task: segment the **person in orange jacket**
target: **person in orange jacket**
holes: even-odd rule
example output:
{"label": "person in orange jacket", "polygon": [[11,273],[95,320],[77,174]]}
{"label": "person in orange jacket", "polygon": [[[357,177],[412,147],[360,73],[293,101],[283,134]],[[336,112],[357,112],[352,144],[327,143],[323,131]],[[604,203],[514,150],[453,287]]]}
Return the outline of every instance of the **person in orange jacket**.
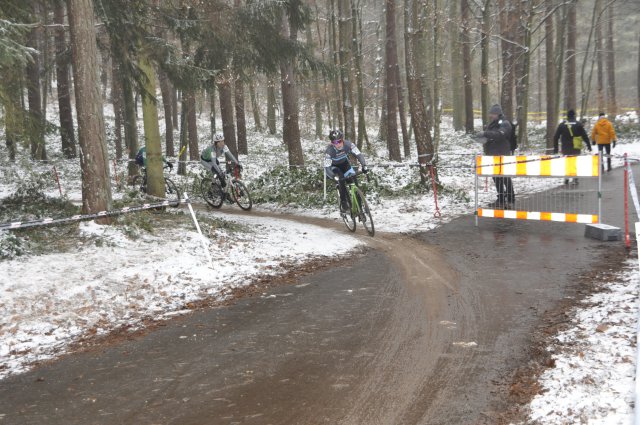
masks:
{"label": "person in orange jacket", "polygon": [[[598,120],[592,129],[591,136],[592,141],[597,144],[599,152],[606,150],[607,158],[607,171],[611,171],[611,158],[610,156],[612,147],[615,148],[617,140],[616,134],[612,123],[608,120],[603,112],[600,112]],[[604,163],[603,165],[603,171],[604,169]]]}

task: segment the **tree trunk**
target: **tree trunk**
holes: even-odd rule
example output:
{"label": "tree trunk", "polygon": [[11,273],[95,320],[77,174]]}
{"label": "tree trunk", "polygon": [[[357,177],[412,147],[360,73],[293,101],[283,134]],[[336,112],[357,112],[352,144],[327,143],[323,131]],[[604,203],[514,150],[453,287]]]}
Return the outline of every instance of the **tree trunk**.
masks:
{"label": "tree trunk", "polygon": [[567,7],[567,39],[566,58],[564,107],[568,110],[577,108],[576,85],[576,20],[577,8],[576,1],[572,1]]}
{"label": "tree trunk", "polygon": [[[461,131],[464,127],[465,120],[464,97],[464,91],[459,90],[463,85],[462,60],[461,54],[462,48],[460,37],[458,31],[450,31],[450,50],[451,72],[452,103],[453,125],[455,131]],[[461,22],[458,11],[459,2],[455,0],[449,2],[449,19],[451,28],[459,28]]]}
{"label": "tree trunk", "polygon": [[547,17],[545,24],[545,56],[546,60],[545,64],[546,68],[546,119],[547,123],[546,130],[546,148],[548,153],[553,152],[553,139],[556,129],[556,125],[558,121],[558,114],[555,101],[556,97],[555,91],[557,74],[556,76],[555,62],[556,58],[554,48],[554,25],[552,12],[554,8],[554,0],[545,0],[545,5]]}
{"label": "tree trunk", "polygon": [[277,130],[276,129],[276,109],[277,103],[275,89],[275,82],[271,77],[267,83],[267,124],[269,131],[270,135],[275,135]]}
{"label": "tree trunk", "polygon": [[120,77],[120,72],[118,62],[114,57],[111,62],[112,66],[112,76],[111,81],[112,85],[111,90],[111,102],[113,106],[114,114],[114,125],[115,141],[116,159],[120,160],[123,155],[122,136],[123,116],[122,87]]}
{"label": "tree trunk", "polygon": [[[336,21],[335,4],[334,0],[327,0],[328,4],[327,8],[330,14],[329,26],[330,28],[329,34],[332,54],[333,56],[334,64],[340,64],[340,55],[338,47],[338,31]],[[343,122],[344,124],[344,112],[342,99],[342,94],[340,87],[341,73],[333,84],[334,94],[335,108],[337,120],[337,127],[344,129]]]}
{"label": "tree trunk", "polygon": [[514,69],[515,63],[514,47],[511,41],[515,39],[514,32],[517,24],[518,18],[517,14],[512,10],[514,6],[511,3],[504,0],[499,0],[501,36],[502,70],[502,83],[500,99],[504,114],[507,119],[513,120],[513,97],[515,82]]}
{"label": "tree trunk", "polygon": [[[28,125],[30,144],[31,158],[37,160],[46,160],[46,154],[44,134],[44,123],[42,109],[42,98],[40,73],[41,63],[40,59],[41,53],[32,55],[32,60],[27,63],[26,71],[28,99],[29,106]],[[31,29],[28,39],[28,46],[39,52],[41,51],[40,45],[40,41],[42,37],[42,28],[38,26]],[[32,12],[34,17],[40,16],[40,7],[38,2],[33,2],[32,7]]]}
{"label": "tree trunk", "polygon": [[[427,114],[428,127],[430,130],[433,123],[435,105],[432,91],[435,86],[434,82],[435,66],[433,62],[435,55],[433,50],[434,46],[432,41],[434,32],[432,19],[433,15],[433,2],[429,0],[419,0],[419,14],[418,19],[421,30],[416,41],[416,56],[418,71],[421,81],[425,106]],[[460,81],[462,81],[462,70],[460,67],[459,72]]]}
{"label": "tree trunk", "polygon": [[123,102],[125,143],[129,160],[128,163],[128,176],[131,178],[138,174],[138,168],[135,163],[135,159],[138,149],[138,144],[137,121],[135,104],[133,88],[131,83],[125,75],[121,80],[122,88]]}
{"label": "tree trunk", "polygon": [[21,104],[21,96],[20,73],[21,71],[17,66],[12,69],[8,69],[6,74],[4,74],[4,79],[3,84],[5,88],[5,96],[0,96],[0,101],[3,101],[4,111],[5,133],[5,141],[8,152],[9,160],[14,163],[16,157],[17,145],[21,142],[24,129],[24,116]]}
{"label": "tree trunk", "polygon": [[528,135],[527,130],[528,120],[528,116],[530,77],[531,39],[531,28],[534,12],[534,0],[529,0],[520,4],[521,10],[519,14],[521,18],[520,19],[519,35],[518,40],[522,46],[518,50],[518,76],[516,88],[517,111],[518,133],[518,139],[520,146],[525,147],[528,145]]}
{"label": "tree trunk", "polygon": [[356,8],[354,0],[351,0],[352,27],[353,39],[353,47],[355,63],[355,74],[357,90],[358,120],[357,129],[357,146],[361,149],[365,140],[369,148],[369,141],[366,129],[365,106],[365,97],[363,77],[362,54],[362,24],[360,12]]}
{"label": "tree trunk", "polygon": [[249,90],[253,116],[254,120],[255,130],[259,132],[263,130],[262,126],[261,121],[260,111],[258,101],[256,94],[255,85],[253,79],[249,83]]}
{"label": "tree trunk", "polygon": [[214,136],[217,132],[216,113],[216,106],[215,93],[216,87],[214,82],[207,91],[209,95],[210,113],[210,123],[211,143],[213,143]]}
{"label": "tree trunk", "polygon": [[106,140],[102,102],[98,78],[97,47],[93,4],[92,0],[67,0],[67,6],[71,39],[71,46],[74,74],[74,82],[76,101],[80,150],[80,159],[82,174],[82,196],[84,213],[93,213],[111,209],[111,195],[110,176],[107,158]]}
{"label": "tree trunk", "polygon": [[566,44],[564,39],[566,31],[567,7],[566,5],[560,9],[561,13],[556,16],[555,27],[556,27],[555,56],[555,60],[556,68],[555,72],[554,105],[554,109],[556,116],[556,124],[560,116],[561,86],[563,78],[565,51]]}
{"label": "tree trunk", "polygon": [[76,145],[71,102],[69,75],[69,65],[67,60],[65,54],[67,48],[66,33],[64,26],[64,4],[63,0],[56,0],[54,3],[54,21],[57,26],[55,33],[56,67],[57,94],[60,120],[60,130],[62,151],[65,158],[76,158]]}
{"label": "tree trunk", "polygon": [[180,144],[179,157],[178,174],[183,176],[187,174],[187,158],[188,138],[187,109],[185,103],[184,96],[182,99],[182,106],[180,114]]}
{"label": "tree trunk", "polygon": [[[484,127],[489,124],[488,119],[488,111],[490,107],[489,92],[489,62],[490,34],[492,22],[491,9],[491,0],[485,0],[483,5],[481,43],[481,79],[480,83],[481,95],[481,110],[483,126]],[[454,92],[458,91],[455,88]]]}
{"label": "tree trunk", "polygon": [[233,97],[230,74],[225,74],[218,84],[218,88],[220,105],[220,111],[222,123],[223,134],[225,139],[225,143],[237,159],[238,149],[236,139],[234,117]]}
{"label": "tree trunk", "polygon": [[614,38],[613,26],[614,12],[614,4],[610,4],[608,8],[607,24],[606,45],[607,82],[607,113],[612,119],[616,119],[617,111],[616,84],[615,73],[615,61]]}
{"label": "tree trunk", "polygon": [[162,102],[164,111],[165,131],[165,149],[167,157],[173,157],[175,154],[173,127],[172,94],[172,89],[171,84],[166,74],[161,70],[158,71],[160,89],[161,89]]}
{"label": "tree trunk", "polygon": [[[296,70],[295,59],[289,59],[280,63],[283,112],[283,139],[288,147],[289,165],[296,165],[300,166],[304,165],[304,158],[301,145],[299,123],[299,114],[298,97],[296,83]],[[294,20],[287,21],[283,16],[282,25],[282,32],[284,36],[288,35],[290,40],[294,42],[297,38],[298,29],[295,24]]]}
{"label": "tree trunk", "polygon": [[188,144],[189,154],[189,160],[194,161],[198,161],[200,156],[198,139],[197,126],[196,103],[195,93],[194,89],[190,89],[183,92],[183,107],[186,107],[187,119]]}
{"label": "tree trunk", "polygon": [[238,152],[241,154],[248,154],[247,132],[246,128],[244,84],[241,79],[236,79],[234,83],[235,105]]}
{"label": "tree trunk", "polygon": [[171,91],[172,113],[173,127],[176,131],[177,130],[181,129],[180,125],[182,124],[181,116],[179,121],[178,110],[178,92],[175,87],[171,86]]}
{"label": "tree trunk", "polygon": [[399,78],[397,75],[398,69],[398,63],[396,34],[395,9],[396,5],[395,0],[385,0],[386,14],[386,39],[385,43],[386,57],[386,79],[385,83],[386,99],[386,138],[389,154],[389,159],[393,161],[401,161],[401,155],[398,134],[397,122],[398,106],[398,89],[396,85]]}
{"label": "tree trunk", "polygon": [[420,173],[422,183],[426,182],[427,171],[426,164],[434,160],[434,149],[431,137],[430,128],[430,124],[423,97],[422,80],[418,72],[418,63],[417,56],[418,48],[421,44],[419,39],[421,31],[424,31],[424,21],[418,19],[419,11],[418,4],[418,0],[405,0],[405,57],[409,106],[412,119],[412,127],[415,135],[418,157],[418,161],[421,165]]}
{"label": "tree trunk", "polygon": [[145,92],[142,96],[142,108],[145,137],[147,182],[147,193],[152,196],[163,198],[165,197],[165,186],[163,170],[162,150],[158,119],[158,113],[156,101],[153,97],[156,92],[156,79],[153,67],[147,55],[143,53],[138,65],[144,76],[144,86]]}
{"label": "tree trunk", "polygon": [[404,154],[405,157],[409,157],[411,153],[410,143],[409,138],[410,138],[407,125],[405,109],[404,100],[404,94],[403,87],[401,81],[399,64],[395,73],[396,78],[396,82],[398,101],[398,111],[401,130]]}
{"label": "tree trunk", "polygon": [[353,59],[352,50],[352,40],[355,34],[352,34],[352,25],[351,20],[355,18],[351,14],[351,9],[349,4],[349,0],[337,0],[339,18],[338,22],[339,36],[339,59],[342,105],[342,109],[344,120],[344,129],[345,137],[352,142],[356,140],[353,90],[352,73],[352,63]]}
{"label": "tree trunk", "polygon": [[437,0],[433,0],[433,5],[433,67],[433,100],[432,104],[433,116],[433,139],[435,156],[433,161],[437,161],[437,154],[439,147],[441,133],[440,128],[442,112],[441,85],[442,77],[441,79],[442,71],[441,64],[442,62],[444,47],[441,42],[442,28],[441,20],[439,18],[441,14]]}
{"label": "tree trunk", "polygon": [[463,78],[464,90],[465,112],[465,131],[468,133],[474,132],[473,98],[472,87],[471,60],[472,62],[471,53],[470,22],[470,8],[468,0],[461,0],[462,30],[463,64]]}
{"label": "tree trunk", "polygon": [[[595,52],[597,68],[597,75],[596,94],[598,111],[604,111],[605,107],[604,69],[603,44],[602,21],[601,15],[595,30],[595,36],[596,52]],[[600,7],[598,7],[599,13],[602,13],[601,8],[602,4],[601,0],[596,0],[596,1]]]}

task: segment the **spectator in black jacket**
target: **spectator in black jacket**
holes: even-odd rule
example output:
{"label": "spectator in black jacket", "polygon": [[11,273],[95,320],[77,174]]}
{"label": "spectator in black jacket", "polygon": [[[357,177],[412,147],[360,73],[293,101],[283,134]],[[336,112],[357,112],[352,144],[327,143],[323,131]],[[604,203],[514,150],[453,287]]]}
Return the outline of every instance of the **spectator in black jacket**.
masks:
{"label": "spectator in black jacket", "polygon": [[[484,131],[477,133],[474,137],[482,141],[485,155],[498,156],[511,155],[511,151],[510,140],[513,129],[510,122],[503,116],[503,112],[500,105],[496,104],[490,108],[488,116],[490,121]],[[493,177],[497,192],[497,200],[489,206],[497,208],[512,208],[515,201],[515,194],[511,177]]]}
{"label": "spectator in black jacket", "polygon": [[[576,120],[576,112],[573,110],[569,110],[567,116],[567,120],[560,123],[554,136],[554,154],[558,154],[559,142],[560,140],[561,154],[567,156],[573,156],[580,155],[582,151],[582,143],[586,144],[588,151],[592,151],[591,143],[582,123]],[[580,148],[576,147],[578,143],[578,139],[574,146],[574,138],[580,139]],[[578,179],[573,179],[574,184],[578,184]],[[565,179],[565,184],[569,184],[569,179]]]}

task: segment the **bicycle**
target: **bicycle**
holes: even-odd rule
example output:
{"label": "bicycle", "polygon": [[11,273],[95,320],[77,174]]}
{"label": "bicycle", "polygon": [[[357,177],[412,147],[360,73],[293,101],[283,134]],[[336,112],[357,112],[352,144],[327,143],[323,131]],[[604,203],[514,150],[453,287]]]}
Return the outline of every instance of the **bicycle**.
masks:
{"label": "bicycle", "polygon": [[[146,167],[141,167],[141,174],[137,175],[133,178],[132,186],[137,187],[140,192],[146,195],[147,193],[147,176]],[[167,177],[164,177],[165,183],[165,192],[166,198],[174,198],[177,200],[181,200],[181,195],[176,185],[172,180]],[[171,169],[170,165],[165,165],[162,169]]]}
{"label": "bicycle", "polygon": [[204,178],[201,182],[201,194],[206,203],[212,207],[218,209],[222,206],[226,199],[231,203],[236,203],[242,210],[247,211],[252,210],[252,201],[250,193],[245,184],[239,178],[239,171],[236,166],[233,177],[228,169],[225,174],[227,183],[223,189],[219,176],[216,175],[212,178]]}
{"label": "bicycle", "polygon": [[[361,170],[354,175],[344,178],[347,188],[348,195],[347,199],[348,209],[345,213],[340,208],[340,214],[348,230],[355,233],[356,227],[356,218],[361,222],[370,236],[373,237],[375,233],[375,229],[371,213],[366,199],[364,194],[357,184],[356,177],[360,175],[364,174]],[[340,198],[338,198],[339,207],[340,205]]]}

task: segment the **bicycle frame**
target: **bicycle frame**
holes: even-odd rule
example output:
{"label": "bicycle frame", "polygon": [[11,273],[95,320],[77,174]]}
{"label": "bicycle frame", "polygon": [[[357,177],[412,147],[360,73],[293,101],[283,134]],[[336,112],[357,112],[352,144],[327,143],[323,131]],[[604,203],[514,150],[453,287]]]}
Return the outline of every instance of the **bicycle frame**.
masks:
{"label": "bicycle frame", "polygon": [[348,185],[348,189],[350,194],[351,204],[351,210],[353,214],[357,215],[360,211],[360,207],[358,198],[356,190],[355,190],[357,186],[354,182],[350,182]]}

